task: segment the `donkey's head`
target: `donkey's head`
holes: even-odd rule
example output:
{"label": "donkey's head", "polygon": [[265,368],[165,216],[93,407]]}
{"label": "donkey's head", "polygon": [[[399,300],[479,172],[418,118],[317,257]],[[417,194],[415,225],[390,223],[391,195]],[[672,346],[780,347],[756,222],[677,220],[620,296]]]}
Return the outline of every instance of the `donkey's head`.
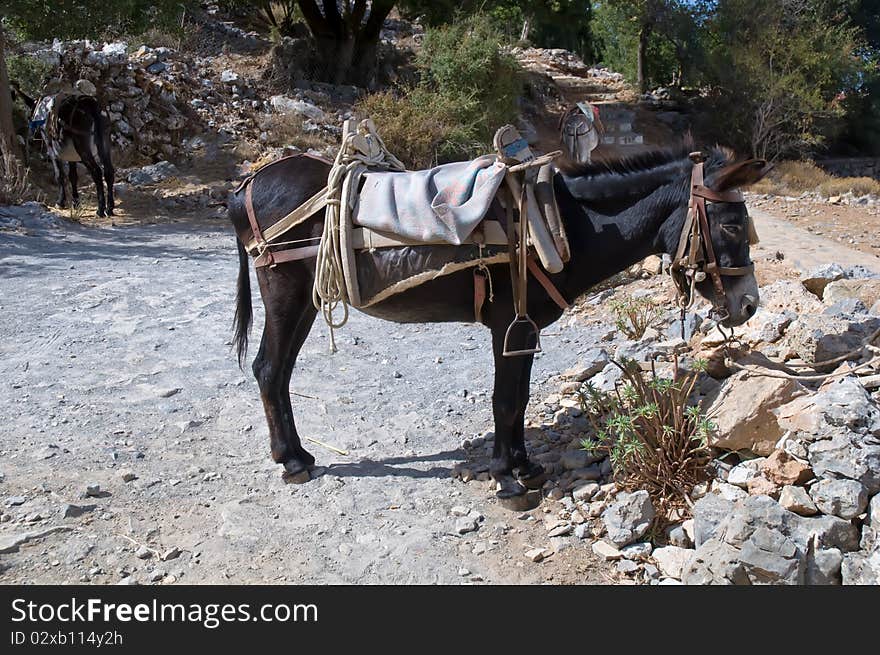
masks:
{"label": "donkey's head", "polygon": [[759,294],[749,247],[757,242],[757,234],[743,198],[741,189],[757,182],[765,175],[768,169],[764,160],[753,159],[734,161],[730,153],[715,151],[710,159],[704,163],[697,156],[691,175],[689,204],[677,246],[673,253],[673,276],[684,300],[690,300],[694,290],[713,303],[715,318],[728,327],[740,325],[753,316],[758,306]]}

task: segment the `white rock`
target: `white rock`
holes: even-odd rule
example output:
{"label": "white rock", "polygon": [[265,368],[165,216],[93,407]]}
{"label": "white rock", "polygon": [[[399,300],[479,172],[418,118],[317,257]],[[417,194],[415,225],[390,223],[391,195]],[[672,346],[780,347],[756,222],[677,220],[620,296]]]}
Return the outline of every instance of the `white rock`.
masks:
{"label": "white rock", "polygon": [[640,543],[636,543],[626,546],[619,551],[625,559],[636,560],[641,560],[651,555],[653,548],[652,544],[648,542],[644,542]]}
{"label": "white rock", "polygon": [[742,489],[746,489],[749,480],[757,476],[757,470],[753,467],[743,463],[735,466],[729,471],[727,478],[727,482]]}
{"label": "white rock", "polygon": [[612,561],[620,559],[623,556],[619,549],[604,540],[600,540],[592,543],[592,550],[594,554],[606,561]]}
{"label": "white rock", "polygon": [[726,500],[735,501],[748,497],[748,493],[737,486],[726,483],[716,483],[713,487],[713,492]]}
{"label": "white rock", "polygon": [[671,578],[680,579],[684,568],[689,562],[695,552],[694,550],[682,548],[675,546],[667,546],[654,550],[652,555],[662,573]]}

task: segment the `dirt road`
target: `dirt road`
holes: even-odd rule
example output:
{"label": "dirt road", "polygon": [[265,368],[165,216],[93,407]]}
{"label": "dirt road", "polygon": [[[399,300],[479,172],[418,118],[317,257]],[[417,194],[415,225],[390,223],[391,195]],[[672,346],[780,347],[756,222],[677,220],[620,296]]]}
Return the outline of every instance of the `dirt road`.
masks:
{"label": "dirt road", "polygon": [[[192,221],[123,228],[83,228],[32,209],[0,210],[0,233],[0,372],[4,391],[0,398],[0,496],[4,505],[0,530],[0,580],[7,583],[96,582],[266,582],[369,583],[540,582],[559,575],[559,568],[578,569],[566,581],[602,581],[601,565],[592,567],[587,547],[570,550],[552,566],[537,567],[521,555],[533,535],[517,515],[496,505],[487,484],[463,484],[450,477],[453,466],[466,458],[460,442],[491,428],[491,362],[486,331],[475,325],[394,325],[356,314],[338,334],[340,353],[328,356],[326,329],[317,323],[300,357],[292,386],[300,432],[348,451],[345,457],[311,444],[324,470],[320,478],[304,486],[282,485],[279,468],[269,459],[267,432],[254,379],[237,368],[229,344],[236,262],[231,235],[222,221]],[[869,264],[865,255],[760,214],[761,245],[755,259],[781,249],[790,261],[807,266],[828,261]],[[548,332],[533,375],[533,399],[555,390],[547,381],[598,341],[597,328],[564,319]],[[471,511],[478,529],[460,535],[456,523]],[[259,338],[261,315],[258,301],[255,339]]]}
{"label": "dirt road", "polygon": [[[293,385],[299,431],[350,452],[344,457],[310,444],[326,472],[307,486],[284,485],[269,456],[267,432],[254,377],[237,369],[229,344],[236,262],[231,232],[219,221],[98,229],[65,224],[44,226],[36,209],[23,230],[0,232],[0,328],[5,337],[0,348],[1,399],[0,462],[3,521],[0,531],[0,579],[8,583],[157,581],[184,582],[452,583],[462,581],[533,582],[545,579],[538,567],[513,564],[507,542],[518,539],[516,515],[497,507],[484,484],[465,485],[451,478],[451,468],[465,457],[459,443],[491,427],[491,361],[486,330],[475,325],[401,326],[357,315],[337,335],[341,352],[328,356],[326,328],[317,323],[300,357]],[[534,378],[537,396],[543,380],[570,365],[579,350],[587,350],[597,337],[584,329],[562,327],[546,338],[547,354],[537,360]],[[477,530],[461,535],[455,527],[462,511],[483,515]],[[175,548],[182,553],[163,563],[157,559]],[[88,486],[98,484],[101,490],[87,497]],[[256,340],[263,319],[257,307]],[[53,526],[63,531],[35,537]]]}

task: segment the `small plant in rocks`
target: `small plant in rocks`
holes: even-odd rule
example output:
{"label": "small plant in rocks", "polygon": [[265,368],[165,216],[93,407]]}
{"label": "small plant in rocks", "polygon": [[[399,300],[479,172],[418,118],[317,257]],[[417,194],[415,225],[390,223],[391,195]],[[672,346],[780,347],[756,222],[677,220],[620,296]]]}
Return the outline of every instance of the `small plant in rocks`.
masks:
{"label": "small plant in rocks", "polygon": [[680,372],[677,359],[674,363],[672,378],[660,377],[653,365],[651,371],[644,371],[636,361],[615,362],[623,372],[622,382],[611,392],[603,392],[586,383],[579,393],[582,408],[592,424],[594,435],[581,441],[582,448],[591,452],[606,453],[609,457],[616,481],[626,490],[648,490],[660,518],[673,510],[686,510],[692,503],[690,497],[694,486],[708,479],[711,456],[707,443],[713,427],[699,406],[689,402],[692,392],[705,363],[697,361],[692,370]]}
{"label": "small plant in rocks", "polygon": [[616,327],[630,339],[635,340],[641,339],[645,334],[648,328],[658,321],[662,313],[657,304],[649,298],[640,297],[638,298],[628,298],[611,302],[611,308],[614,313]]}

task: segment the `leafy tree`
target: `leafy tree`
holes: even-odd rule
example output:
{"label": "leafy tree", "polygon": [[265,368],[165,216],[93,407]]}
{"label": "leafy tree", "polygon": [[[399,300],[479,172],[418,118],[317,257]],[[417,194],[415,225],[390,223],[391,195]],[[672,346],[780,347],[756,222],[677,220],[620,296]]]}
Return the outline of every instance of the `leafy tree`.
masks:
{"label": "leafy tree", "polygon": [[147,3],[137,0],[52,0],[4,0],[2,16],[4,24],[15,34],[22,38],[39,39],[62,39],[107,37],[141,33],[152,27],[166,27],[178,24],[184,11],[189,3],[182,0],[157,0]]}
{"label": "leafy tree", "polygon": [[858,36],[840,0],[718,0],[717,7],[707,26],[713,35],[707,75],[716,88],[716,115],[724,115],[728,139],[749,150],[756,156],[772,159],[789,154],[803,154],[822,145],[829,130],[845,114],[840,92],[854,86],[864,66],[858,55]]}
{"label": "leafy tree", "polygon": [[699,60],[701,44],[698,23],[701,12],[699,4],[682,0],[599,0],[594,7],[595,20],[593,28],[602,61],[635,82],[641,94],[652,84],[681,86],[690,78],[691,84],[699,76],[694,64]]}
{"label": "leafy tree", "polygon": [[846,113],[845,125],[836,143],[846,151],[855,154],[880,155],[880,0],[853,0],[849,6],[849,15],[861,38],[860,46],[857,51],[857,56],[864,66],[863,74],[858,77],[853,88],[847,90],[843,103]]}
{"label": "leafy tree", "polygon": [[226,4],[240,10],[249,10],[279,36],[299,36],[299,26],[304,22],[315,41],[311,66],[315,78],[338,84],[346,83],[370,87],[376,72],[380,34],[383,23],[396,4],[397,0],[280,0],[228,0]]}
{"label": "leafy tree", "polygon": [[5,55],[6,45],[5,31],[0,24],[0,161],[6,162],[8,157],[18,157],[19,150],[14,131],[12,101]]}
{"label": "leafy tree", "polygon": [[409,17],[420,17],[427,25],[436,26],[450,23],[467,16],[481,13],[490,16],[497,28],[511,40],[527,40],[539,47],[563,48],[576,52],[586,59],[591,59],[594,54],[590,26],[593,3],[589,0],[402,0],[400,6],[402,13]]}

